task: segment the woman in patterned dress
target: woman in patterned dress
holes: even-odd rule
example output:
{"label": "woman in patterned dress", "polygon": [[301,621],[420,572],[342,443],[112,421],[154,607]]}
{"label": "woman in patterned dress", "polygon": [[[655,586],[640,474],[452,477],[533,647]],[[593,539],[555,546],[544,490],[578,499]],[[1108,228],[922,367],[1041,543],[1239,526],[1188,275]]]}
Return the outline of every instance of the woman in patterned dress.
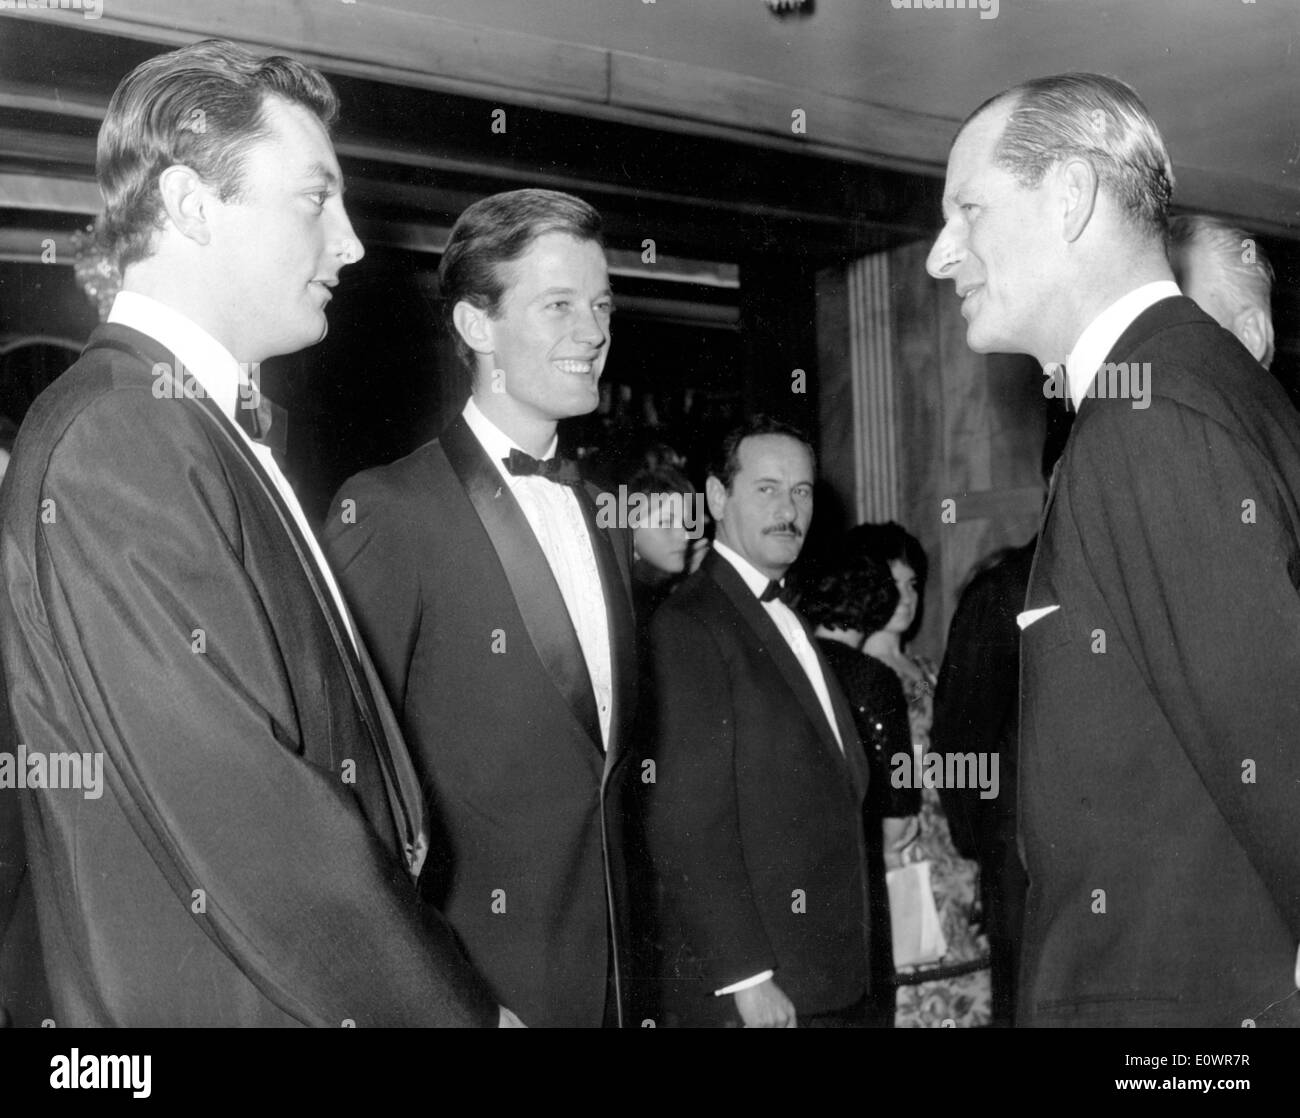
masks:
{"label": "woman in patterned dress", "polygon": [[865,1022],[869,1027],[893,1027],[896,1015],[894,972],[885,871],[885,853],[902,847],[915,836],[921,802],[920,793],[911,788],[894,788],[890,779],[890,759],[910,749],[908,705],[898,679],[891,669],[861,652],[866,636],[887,623],[895,614],[900,595],[888,565],[832,547],[829,558],[800,575],[798,609],[814,627],[818,646],[848,701],[867,762],[869,779],[863,810],[867,864],[870,937],[870,991]]}
{"label": "woman in patterned dress", "polygon": [[[939,962],[918,968],[899,968],[896,972],[897,989],[895,1027],[983,1027],[991,1022],[991,987],[988,940],[981,926],[977,864],[958,855],[936,789],[922,788],[917,836],[904,849],[886,853],[886,864],[892,868],[911,862],[930,861],[930,883],[948,951]],[[861,525],[849,534],[852,548],[889,566],[899,590],[899,605],[885,626],[868,636],[862,651],[894,670],[906,695],[912,740],[914,773],[928,750],[936,671],[931,661],[907,653],[906,642],[918,627],[927,561],[919,542],[896,523]]]}

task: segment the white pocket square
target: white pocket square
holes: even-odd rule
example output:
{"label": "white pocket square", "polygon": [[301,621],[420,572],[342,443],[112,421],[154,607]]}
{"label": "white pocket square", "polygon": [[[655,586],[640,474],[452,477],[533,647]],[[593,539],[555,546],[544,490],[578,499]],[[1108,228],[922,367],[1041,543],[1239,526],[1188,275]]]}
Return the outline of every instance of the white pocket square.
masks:
{"label": "white pocket square", "polygon": [[1024,611],[1017,615],[1017,624],[1022,631],[1042,618],[1060,609],[1060,605],[1051,605]]}

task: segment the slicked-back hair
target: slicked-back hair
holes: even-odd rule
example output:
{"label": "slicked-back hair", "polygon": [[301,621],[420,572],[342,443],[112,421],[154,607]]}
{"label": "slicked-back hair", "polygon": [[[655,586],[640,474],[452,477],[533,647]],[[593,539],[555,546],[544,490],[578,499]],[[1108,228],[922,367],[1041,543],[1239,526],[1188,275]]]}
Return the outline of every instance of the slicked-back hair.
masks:
{"label": "slicked-back hair", "polygon": [[871,634],[883,628],[894,614],[901,596],[887,564],[867,556],[847,554],[846,549],[836,548],[830,552],[837,558],[823,561],[814,568],[810,576],[800,580],[799,610],[816,626]]}
{"label": "slicked-back hair", "polygon": [[565,233],[580,241],[591,241],[604,248],[601,215],[588,202],[563,192],[531,188],[495,194],[469,205],[455,222],[441,260],[438,275],[445,322],[467,376],[464,395],[469,394],[475,369],[475,354],[455,328],[452,318],[456,304],[464,301],[495,318],[511,282],[508,266],[523,257],[537,238],[552,232]]}
{"label": "slicked-back hair", "polygon": [[162,228],[163,206],[159,186],[159,175],[173,164],[189,167],[206,183],[213,185],[223,202],[240,197],[245,158],[250,147],[268,134],[264,111],[267,97],[275,96],[309,109],[327,130],[338,115],[338,100],[327,80],[315,69],[284,55],[260,56],[226,40],[208,39],[147,60],[130,73],[115,90],[98,136],[96,172],[105,207],[97,225],[98,241],[123,269],[151,254],[153,235]]}
{"label": "slicked-back hair", "polygon": [[806,447],[813,462],[814,473],[816,468],[816,453],[807,435],[800,428],[762,413],[753,416],[727,433],[720,444],[708,469],[708,475],[717,478],[729,492],[735,477],[740,468],[739,455],[740,445],[746,438],[765,435],[782,435],[798,441]]}
{"label": "slicked-back hair", "polygon": [[1064,160],[1083,159],[1093,167],[1102,188],[1114,199],[1139,233],[1164,244],[1167,234],[1168,207],[1175,186],[1171,161],[1159,130],[1139,97],[1127,84],[1107,76],[1090,73],[1069,73],[1026,81],[994,96],[973,111],[962,127],[989,109],[1010,103],[1010,115],[994,152],[995,163],[1010,172],[1024,188],[1036,188],[1050,169]]}
{"label": "slicked-back hair", "polygon": [[[1182,284],[1187,274],[1187,255],[1199,247],[1208,253],[1223,281],[1222,289],[1233,312],[1254,308],[1260,309],[1271,322],[1271,299],[1275,273],[1265,251],[1254,236],[1239,228],[1207,215],[1185,214],[1172,218],[1169,228],[1169,258],[1176,277]],[[1268,368],[1275,353],[1271,343],[1261,363]]]}

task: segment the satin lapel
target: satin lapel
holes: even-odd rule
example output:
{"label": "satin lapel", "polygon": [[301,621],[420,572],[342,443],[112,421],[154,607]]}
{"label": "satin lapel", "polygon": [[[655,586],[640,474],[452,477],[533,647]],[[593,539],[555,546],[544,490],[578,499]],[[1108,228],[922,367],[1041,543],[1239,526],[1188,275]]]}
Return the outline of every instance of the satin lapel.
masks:
{"label": "satin lapel", "polygon": [[612,530],[598,528],[597,511],[591,495],[584,485],[574,489],[586,521],[601,581],[606,608],[613,680],[610,741],[608,747],[608,767],[612,767],[629,730],[636,703],[637,673],[635,658],[635,629],[629,568],[625,549],[616,546]]}
{"label": "satin lapel", "polygon": [[463,418],[459,416],[438,440],[488,535],[507,580],[535,651],[559,692],[602,755],[604,749],[596,703],[582,649],[562,595],[547,560],[523,512]]}
{"label": "satin lapel", "polygon": [[864,750],[856,729],[851,709],[834,673],[824,656],[806,620],[799,614],[799,619],[817,657],[828,691],[844,750],[844,757],[851,776],[854,788],[860,798],[866,795],[869,773]]}
{"label": "satin lapel", "polygon": [[[399,730],[383,696],[383,689],[363,647],[354,648],[345,623],[289,508],[244,438],[210,398],[188,396],[250,470],[292,542],[301,570],[322,610],[383,775],[394,826],[413,878],[419,875],[428,844],[422,794]],[[111,324],[96,329],[86,348],[106,347],[127,354],[152,370],[151,376],[164,378],[172,399],[186,398],[183,381],[175,375],[176,358],[144,333]],[[380,713],[381,705],[389,716],[385,720]]]}
{"label": "satin lapel", "polygon": [[804,669],[780,631],[741,577],[729,563],[712,550],[705,558],[703,567],[732,602],[763,646],[817,731],[825,746],[844,764],[846,751],[842,753],[820,703]]}

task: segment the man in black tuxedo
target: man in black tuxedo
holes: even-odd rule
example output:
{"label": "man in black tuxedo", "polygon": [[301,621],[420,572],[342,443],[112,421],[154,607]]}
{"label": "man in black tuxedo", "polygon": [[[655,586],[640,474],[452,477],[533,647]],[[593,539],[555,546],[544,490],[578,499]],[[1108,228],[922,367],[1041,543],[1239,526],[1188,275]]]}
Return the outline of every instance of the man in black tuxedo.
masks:
{"label": "man in black tuxedo", "polygon": [[595,504],[596,490],[581,483],[573,463],[556,457],[558,420],[593,411],[608,350],[612,305],[598,214],[580,199],[553,191],[523,190],[488,197],[466,209],[453,228],[438,276],[455,341],[472,379],[463,411],[437,439],[397,462],[353,477],[338,490],[326,527],[326,544],[415,754],[425,792],[442,825],[445,855],[425,873],[424,890],[444,911],[494,992],[530,1026],[596,1026],[619,1023],[619,955],[624,893],[617,786],[635,699],[635,660],[628,533]]}
{"label": "man in black tuxedo", "polygon": [[429,853],[429,827],[413,768],[381,688],[294,495],[263,441],[275,422],[257,391],[257,362],[319,341],[338,272],[363,254],[341,202],[341,176],[328,131],[338,102],[321,74],[285,56],[261,58],[231,44],[211,40],[145,61],[116,90],[99,136],[98,174],[106,205],[101,231],[122,264],[124,288],[80,359],[32,405],[15,448],[0,508],[0,632],[18,748],[0,797],[19,795],[56,1025],[495,1025],[499,1011],[435,911],[420,901],[414,881]]}
{"label": "man in black tuxedo", "polygon": [[1096,75],[1067,75],[1028,82],[988,101],[963,125],[950,153],[944,199],[945,226],[927,261],[932,276],[954,280],[973,350],[1029,352],[1049,367],[1048,391],[1063,378],[1078,414],[1051,486],[1022,625],[1020,839],[1030,877],[1017,1022],[1029,1025],[1238,1025],[1300,1022],[1296,975],[1300,920],[1300,689],[1300,430],[1284,393],[1237,340],[1178,292],[1165,255],[1166,209],[1174,183],[1160,134],[1131,88]]}
{"label": "man in black tuxedo", "polygon": [[651,624],[656,724],[639,785],[646,840],[657,885],[664,1024],[686,1026],[786,1027],[863,1024],[868,986],[869,931],[863,809],[868,769],[848,705],[805,623],[780,598],[780,582],[802,548],[813,512],[814,456],[802,434],[785,424],[758,416],[727,437],[707,481],[706,498],[718,528],[714,546],[699,569],[659,608]]}

